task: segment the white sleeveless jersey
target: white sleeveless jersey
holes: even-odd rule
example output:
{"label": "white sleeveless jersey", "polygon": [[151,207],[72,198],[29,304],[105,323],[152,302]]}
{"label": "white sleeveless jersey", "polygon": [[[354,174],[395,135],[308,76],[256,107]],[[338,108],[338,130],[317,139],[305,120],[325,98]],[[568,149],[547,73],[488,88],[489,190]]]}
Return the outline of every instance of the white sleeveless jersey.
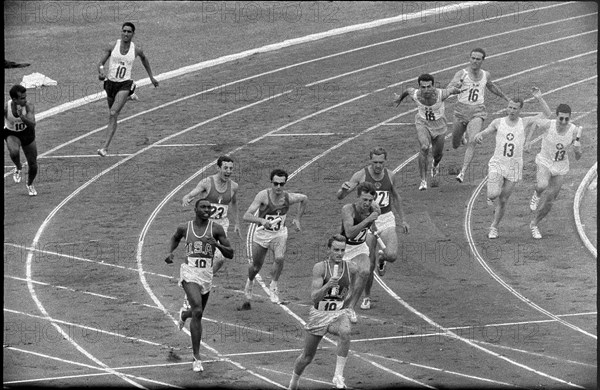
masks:
{"label": "white sleeveless jersey", "polygon": [[[15,104],[12,99],[7,102],[7,114],[5,118],[5,123],[4,127],[9,130],[17,132],[25,130],[27,126],[20,118],[14,116],[12,110],[12,106]],[[27,111],[25,105],[22,108],[22,115],[26,115]]]}
{"label": "white sleeveless jersey", "polygon": [[463,75],[461,78],[462,82],[462,86],[460,87],[462,91],[458,96],[458,102],[470,105],[477,105],[484,104],[485,97],[485,93],[487,81],[487,73],[482,70],[483,76],[480,80],[476,82],[471,79],[467,70],[463,68]]}
{"label": "white sleeveless jersey", "polygon": [[109,58],[109,68],[107,77],[110,81],[117,82],[121,82],[131,80],[131,73],[135,56],[135,44],[131,41],[129,51],[124,56],[120,52],[120,48],[121,40],[119,39],[113,49]]}
{"label": "white sleeveless jersey", "polygon": [[549,128],[546,134],[543,136],[540,156],[550,161],[568,166],[569,162],[567,151],[567,148],[573,143],[573,134],[576,128],[575,124],[571,124],[563,136],[558,133],[556,127],[556,120],[551,120]]}
{"label": "white sleeveless jersey", "polygon": [[418,94],[419,90],[415,90],[414,94],[411,96],[417,106],[418,112],[418,116],[425,120],[430,121],[435,121],[444,117],[445,111],[445,105],[442,99],[442,95],[443,91],[441,89],[437,89],[437,100],[435,104],[431,106],[428,106],[422,103],[418,98]]}
{"label": "white sleeveless jersey", "polygon": [[514,161],[518,161],[522,160],[523,152],[523,148],[525,140],[525,132],[522,118],[519,118],[517,123],[514,125],[509,125],[506,117],[500,119],[496,135],[496,145],[493,157],[495,161],[507,163]]}

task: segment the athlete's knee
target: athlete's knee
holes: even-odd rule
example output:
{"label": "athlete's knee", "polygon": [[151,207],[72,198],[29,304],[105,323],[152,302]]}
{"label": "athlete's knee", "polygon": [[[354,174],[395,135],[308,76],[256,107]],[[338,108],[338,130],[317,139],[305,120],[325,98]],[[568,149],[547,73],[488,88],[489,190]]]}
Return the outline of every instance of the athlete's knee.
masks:
{"label": "athlete's knee", "polygon": [[20,150],[17,148],[9,148],[9,155],[11,159],[11,160],[15,161],[15,160],[20,158]]}
{"label": "athlete's knee", "polygon": [[391,250],[389,251],[385,251],[384,253],[385,257],[385,261],[390,262],[395,262],[397,259],[397,251]]}
{"label": "athlete's knee", "polygon": [[197,320],[201,320],[203,315],[203,311],[202,307],[192,307],[192,318],[196,319]]}
{"label": "athlete's knee", "polygon": [[421,155],[427,156],[429,152],[430,147],[428,146],[430,145],[421,145],[420,147],[420,151]]}
{"label": "athlete's knee", "polygon": [[315,356],[315,353],[311,353],[304,351],[300,357],[300,363],[304,366],[305,366],[311,363]]}
{"label": "athlete's knee", "polygon": [[340,342],[349,341],[350,341],[351,333],[351,327],[349,323],[343,322],[345,323],[340,324],[338,331],[339,339],[340,337]]}
{"label": "athlete's knee", "polygon": [[111,118],[115,118],[119,116],[120,110],[118,110],[111,108],[109,111],[109,115]]}

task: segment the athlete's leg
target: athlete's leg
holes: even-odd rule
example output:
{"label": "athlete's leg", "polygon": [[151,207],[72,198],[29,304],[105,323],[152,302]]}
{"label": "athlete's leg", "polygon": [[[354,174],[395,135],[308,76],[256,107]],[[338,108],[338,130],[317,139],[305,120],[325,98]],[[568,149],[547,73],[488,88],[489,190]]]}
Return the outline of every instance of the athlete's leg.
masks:
{"label": "athlete's leg", "polygon": [[282,236],[273,241],[273,250],[274,260],[273,269],[271,275],[273,281],[277,282],[283,270],[284,260],[286,249],[287,236]]}
{"label": "athlete's leg", "polygon": [[263,265],[268,249],[262,246],[255,242],[252,242],[252,263],[248,269],[248,277],[250,281],[253,281],[255,277],[261,269]]}
{"label": "athlete's leg", "polygon": [[304,349],[300,356],[295,361],[292,379],[289,386],[289,389],[297,389],[299,377],[303,372],[307,366],[311,363],[315,355],[319,344],[323,336],[313,335],[307,332],[305,339],[305,344]]}
{"label": "athlete's leg", "polygon": [[418,158],[418,164],[421,181],[426,181],[427,176],[428,164],[428,159],[429,151],[431,143],[431,138],[430,134],[428,130],[424,125],[417,122],[415,125],[417,131],[417,135],[420,147]]}
{"label": "athlete's leg", "polygon": [[549,213],[552,207],[554,201],[557,197],[564,181],[564,175],[555,175],[550,178],[548,186],[546,190],[546,194],[545,198],[541,200],[541,204],[538,208],[537,214],[533,221],[533,225],[537,226],[542,219]]}
{"label": "athlete's leg", "polygon": [[445,136],[444,134],[440,134],[435,137],[432,138],[432,150],[433,162],[433,166],[436,167],[438,166],[443,156],[444,145],[445,141]]}
{"label": "athlete's leg", "polygon": [[107,128],[107,137],[103,149],[107,150],[117,129],[117,125],[118,117],[122,108],[123,108],[126,102],[129,95],[129,90],[119,90],[116,95],[113,103],[109,110],[109,120]]}
{"label": "athlete's leg", "polygon": [[15,165],[17,170],[21,170],[22,166],[20,160],[20,154],[21,142],[19,138],[12,135],[8,135],[5,139],[9,153],[10,158]]}
{"label": "athlete's leg", "polygon": [[37,150],[36,141],[34,141],[27,145],[22,146],[23,151],[27,160],[28,166],[28,176],[27,185],[31,186],[38,172],[37,156],[38,154]]}
{"label": "athlete's leg", "polygon": [[471,119],[467,126],[466,132],[467,134],[467,145],[464,157],[463,165],[461,169],[461,172],[464,176],[473,158],[476,144],[472,141],[475,135],[481,131],[483,123],[483,118],[476,117]]}
{"label": "athlete's leg", "polygon": [[494,216],[494,220],[491,226],[497,229],[498,225],[503,217],[505,210],[507,202],[513,191],[516,183],[508,180],[504,178],[501,192],[498,197],[498,201],[496,207]]}
{"label": "athlete's leg", "polygon": [[455,116],[454,118],[452,134],[452,143],[453,149],[457,149],[462,143],[463,136],[468,126]]}
{"label": "athlete's leg", "polygon": [[383,230],[379,232],[379,234],[386,247],[384,251],[384,260],[388,262],[395,262],[397,258],[398,248],[398,242],[397,235],[395,227],[393,228],[388,228]]}
{"label": "athlete's leg", "polygon": [[552,176],[549,168],[544,165],[537,163],[536,182],[535,191],[537,198],[541,197],[542,193],[548,188]]}
{"label": "athlete's leg", "polygon": [[[209,293],[202,294],[201,288],[198,284],[184,281],[182,284],[191,307],[191,320],[190,329],[192,344],[193,355],[196,359],[200,360],[199,350],[200,348],[202,333],[202,326],[201,322],[203,314],[209,295]],[[184,312],[183,319],[187,319],[190,314]]]}

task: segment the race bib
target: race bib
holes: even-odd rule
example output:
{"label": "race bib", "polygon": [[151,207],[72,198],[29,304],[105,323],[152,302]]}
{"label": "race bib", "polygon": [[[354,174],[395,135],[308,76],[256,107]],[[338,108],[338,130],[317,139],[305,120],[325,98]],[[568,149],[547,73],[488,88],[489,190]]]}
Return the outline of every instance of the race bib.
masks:
{"label": "race bib", "polygon": [[268,214],[263,217],[269,221],[272,221],[278,218],[282,220],[268,228],[265,227],[265,230],[272,231],[278,231],[284,226],[285,222],[286,215],[270,215]]}
{"label": "race bib", "polygon": [[329,311],[329,312],[341,310],[343,305],[343,300],[329,299],[323,299],[325,300],[321,300],[318,304],[317,309],[321,311]]}
{"label": "race bib", "polygon": [[187,261],[188,265],[198,268],[204,269],[207,268],[208,264],[208,260],[203,258],[197,257],[187,257]]}
{"label": "race bib", "polygon": [[228,205],[221,204],[215,203],[211,203],[211,214],[210,218],[217,219],[227,218],[228,207]]}

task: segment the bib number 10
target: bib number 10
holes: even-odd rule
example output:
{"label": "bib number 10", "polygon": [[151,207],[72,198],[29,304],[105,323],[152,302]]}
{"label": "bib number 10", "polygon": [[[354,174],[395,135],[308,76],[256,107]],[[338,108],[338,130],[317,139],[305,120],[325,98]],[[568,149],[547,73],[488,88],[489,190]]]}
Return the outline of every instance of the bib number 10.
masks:
{"label": "bib number 10", "polygon": [[115,75],[116,78],[120,79],[124,78],[127,70],[126,67],[119,66],[116,70]]}
{"label": "bib number 10", "polygon": [[194,260],[193,266],[197,268],[205,268],[207,267],[207,263],[206,259],[200,258],[198,258]]}
{"label": "bib number 10", "polygon": [[318,310],[323,311],[337,311],[341,309],[343,305],[343,301],[320,301],[318,306]]}

